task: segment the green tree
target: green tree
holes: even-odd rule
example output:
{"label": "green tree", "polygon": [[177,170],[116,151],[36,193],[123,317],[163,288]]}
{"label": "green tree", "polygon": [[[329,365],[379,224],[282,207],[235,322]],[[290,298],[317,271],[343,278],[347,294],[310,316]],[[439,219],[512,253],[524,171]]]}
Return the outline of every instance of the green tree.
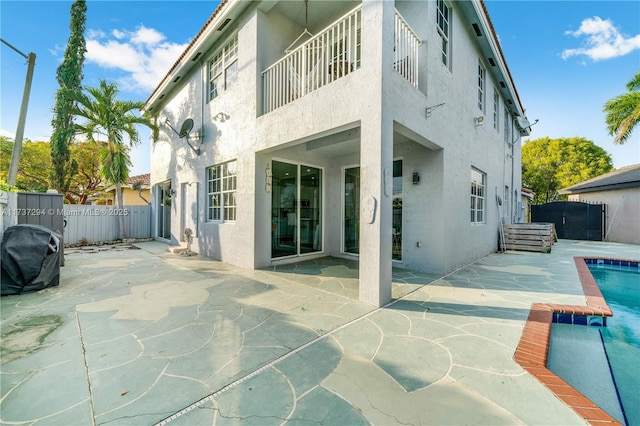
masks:
{"label": "green tree", "polygon": [[[73,204],[84,204],[93,196],[98,195],[104,191],[105,185],[101,174],[100,153],[103,148],[104,143],[98,142],[74,142],[70,147],[70,158],[77,163],[77,173],[71,177],[69,189],[64,195],[66,202]],[[49,188],[49,172],[51,165],[51,145],[47,142],[26,140],[23,147],[19,164],[16,185],[17,190],[32,192],[44,192]],[[5,137],[0,137],[0,180],[6,180],[14,141]]]}
{"label": "green tree", "polygon": [[[96,141],[95,136],[101,136],[106,138],[106,143],[101,152],[101,172],[106,181],[114,185],[116,190],[116,204],[119,209],[123,207],[122,185],[128,179],[130,162],[129,153],[130,147],[139,144],[139,134],[135,125],[143,125],[155,132],[156,127],[149,117],[143,116],[137,116],[132,112],[142,110],[145,102],[123,101],[117,99],[118,89],[116,84],[101,80],[98,87],[87,88],[85,93],[78,93],[68,92],[69,96],[76,104],[68,112],[84,119],[84,123],[75,125],[76,133],[82,134],[90,141]],[[124,227],[124,217],[120,214],[120,239],[124,239],[126,235]]]}
{"label": "green tree", "polygon": [[100,195],[104,192],[105,187],[105,183],[101,173],[101,153],[105,146],[105,142],[88,141],[90,142],[76,142],[72,144],[70,148],[71,159],[77,163],[77,170],[70,180],[70,185],[65,197],[70,204],[85,204],[92,197]]}
{"label": "green tree", "polygon": [[[48,172],[51,164],[50,147],[49,143],[40,141],[32,141],[25,139],[23,143],[17,174],[15,187],[20,191],[33,192],[45,192],[48,188],[49,179]],[[14,141],[5,137],[0,137],[0,179],[4,182],[7,178]]]}
{"label": "green tree", "polygon": [[640,70],[626,86],[629,92],[611,99],[606,103],[603,111],[606,113],[606,122],[609,133],[612,137],[615,134],[614,143],[619,144],[624,144],[630,136],[633,130],[640,122]]}
{"label": "green tree", "polygon": [[534,204],[541,204],[556,200],[558,196],[558,190],[611,171],[613,167],[611,157],[606,151],[589,140],[578,137],[551,139],[547,137],[534,140],[526,141],[522,148],[522,176],[523,186],[535,191]]}
{"label": "green tree", "polygon": [[63,61],[57,69],[56,78],[60,86],[56,94],[56,101],[53,110],[51,145],[51,159],[50,176],[51,186],[61,193],[67,193],[70,185],[71,177],[77,173],[77,163],[71,160],[69,147],[73,140],[73,116],[68,113],[72,102],[66,94],[80,91],[83,77],[82,71],[86,49],[86,42],[84,36],[86,21],[86,5],[85,0],[77,0],[71,5],[70,34],[65,52]]}

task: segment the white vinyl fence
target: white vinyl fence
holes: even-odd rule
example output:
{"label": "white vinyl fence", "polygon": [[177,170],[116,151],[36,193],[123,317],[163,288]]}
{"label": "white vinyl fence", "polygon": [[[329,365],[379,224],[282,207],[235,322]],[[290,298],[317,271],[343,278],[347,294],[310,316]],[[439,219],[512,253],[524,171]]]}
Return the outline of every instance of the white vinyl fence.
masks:
{"label": "white vinyl fence", "polygon": [[136,206],[124,206],[121,210],[114,206],[68,205],[64,205],[64,218],[66,223],[64,229],[64,244],[76,244],[84,240],[91,243],[114,240],[119,238],[119,215],[125,216],[125,233],[127,238],[151,238],[151,209],[150,205]]}

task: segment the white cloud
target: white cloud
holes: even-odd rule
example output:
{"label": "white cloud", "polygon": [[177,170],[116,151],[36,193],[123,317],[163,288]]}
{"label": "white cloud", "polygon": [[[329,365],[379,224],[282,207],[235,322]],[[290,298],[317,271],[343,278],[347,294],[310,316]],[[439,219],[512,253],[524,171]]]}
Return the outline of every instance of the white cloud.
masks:
{"label": "white cloud", "polygon": [[117,29],[113,29],[115,30],[112,30],[112,34],[115,38],[120,39],[121,39],[125,38],[126,34],[126,32]]}
{"label": "white cloud", "polygon": [[87,31],[87,38],[91,39],[95,39],[107,37],[103,30],[96,30],[90,29],[88,30]]}
{"label": "white cloud", "polygon": [[163,34],[154,29],[142,26],[131,36],[131,42],[135,44],[145,44],[150,46],[154,46],[162,41],[166,38]]}
{"label": "white cloud", "polygon": [[[53,55],[55,57],[60,57],[64,55],[64,52],[66,48],[66,46],[61,46],[56,44],[53,49],[48,49],[49,53]],[[62,61],[60,58],[60,62]]]}
{"label": "white cloud", "polygon": [[166,36],[155,29],[142,26],[133,31],[114,29],[110,33],[113,38],[109,39],[103,31],[89,31],[86,41],[87,45],[87,52],[84,58],[90,63],[94,63],[101,67],[123,71],[127,75],[119,81],[122,90],[142,92],[148,93],[155,88],[186,47],[186,44],[179,44],[166,41]]}
{"label": "white cloud", "polygon": [[12,139],[14,139],[16,133],[3,129],[0,128],[0,136],[5,137]]}
{"label": "white cloud", "polygon": [[588,18],[582,21],[579,29],[575,31],[566,31],[565,34],[580,38],[584,37],[583,47],[563,50],[562,57],[565,60],[573,56],[585,56],[593,61],[597,61],[604,60],[626,55],[637,49],[640,49],[640,34],[630,37],[624,35],[614,25],[612,21],[608,19],[604,20],[597,16],[592,18]]}

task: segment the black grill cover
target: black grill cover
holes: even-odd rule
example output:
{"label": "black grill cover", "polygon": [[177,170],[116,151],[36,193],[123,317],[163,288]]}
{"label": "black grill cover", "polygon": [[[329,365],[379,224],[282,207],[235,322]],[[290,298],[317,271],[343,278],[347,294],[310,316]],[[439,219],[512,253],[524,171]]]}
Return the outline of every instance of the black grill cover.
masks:
{"label": "black grill cover", "polygon": [[4,234],[0,250],[1,264],[1,296],[13,295],[25,292],[35,291],[58,285],[60,272],[61,235],[57,230],[39,225],[20,224],[7,228]]}

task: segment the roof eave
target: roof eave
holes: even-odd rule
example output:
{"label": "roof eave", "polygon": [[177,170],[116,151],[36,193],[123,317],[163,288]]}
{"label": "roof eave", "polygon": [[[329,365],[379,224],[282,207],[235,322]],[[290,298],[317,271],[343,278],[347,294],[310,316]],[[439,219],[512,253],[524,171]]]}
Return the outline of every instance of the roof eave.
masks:
{"label": "roof eave", "polygon": [[212,33],[218,30],[230,15],[236,4],[241,2],[241,0],[222,0],[203,26],[186,48],[145,102],[144,111],[151,114],[155,112],[157,106],[174,88],[170,86],[176,85],[182,78],[187,73],[194,67],[194,64],[200,63],[201,57],[208,48],[203,50],[203,46],[211,37]]}
{"label": "roof eave", "polygon": [[564,188],[558,191],[558,193],[563,195],[570,194],[575,194],[593,192],[607,191],[612,190],[617,190],[640,187],[640,181],[632,181],[631,182],[627,182],[611,184],[595,186],[579,187],[572,187]]}
{"label": "roof eave", "polygon": [[[505,101],[515,115],[518,116],[526,117],[526,112],[521,101],[501,47],[498,41],[497,35],[485,4],[483,0],[472,0],[474,1],[459,2],[457,3],[462,12],[467,15],[467,20],[470,27],[468,29],[478,44],[483,55],[483,60],[489,63],[491,67],[490,72],[495,75],[502,78],[498,79],[499,88],[507,92],[508,96],[505,97]],[[528,127],[519,130],[522,136],[530,135],[531,129]],[[474,24],[480,26],[479,30],[480,34],[477,33]]]}

